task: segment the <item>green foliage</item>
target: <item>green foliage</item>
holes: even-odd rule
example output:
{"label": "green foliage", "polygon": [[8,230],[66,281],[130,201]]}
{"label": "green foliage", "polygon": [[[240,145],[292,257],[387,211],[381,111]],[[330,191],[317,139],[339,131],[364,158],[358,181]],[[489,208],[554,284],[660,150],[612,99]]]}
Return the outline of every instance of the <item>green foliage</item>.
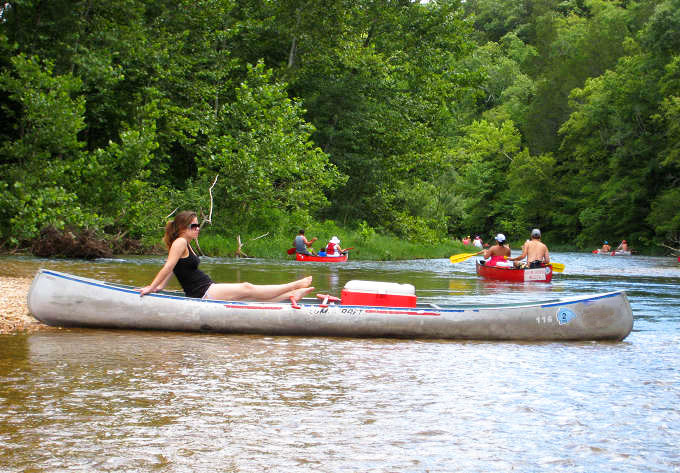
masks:
{"label": "green foliage", "polygon": [[[368,232],[362,235],[361,230],[342,227],[331,221],[325,221],[305,230],[309,239],[315,236],[320,239],[312,245],[315,250],[322,248],[333,235],[338,236],[344,248],[353,248],[350,252],[350,260],[389,260],[439,258],[447,258],[452,254],[466,251],[461,242],[449,239],[435,242],[410,241],[399,237]],[[285,252],[293,246],[291,244],[296,232],[288,234],[240,234],[243,252],[251,257],[290,260],[294,258]],[[199,239],[200,247],[207,256],[233,257],[238,246],[237,239],[238,234],[225,235],[217,232],[211,227],[207,227],[201,234]]]}
{"label": "green foliage", "polygon": [[362,221],[359,225],[358,232],[359,241],[365,243],[367,242],[376,236],[376,232],[373,228],[368,225],[366,221]]}
{"label": "green foliage", "polygon": [[678,204],[680,197],[680,188],[676,188],[668,189],[659,195],[652,204],[651,211],[647,218],[647,222],[654,227],[657,235],[664,241],[676,241],[680,240],[680,212],[678,212]]}
{"label": "green foliage", "polygon": [[286,246],[300,227],[326,236],[354,237],[374,257],[397,258],[413,252],[412,242],[432,242],[439,248],[453,234],[522,234],[533,225],[585,246],[606,236],[653,244],[679,238],[672,204],[678,197],[680,114],[680,0],[561,0],[396,2],[359,0],[355,2],[183,0],[169,4],[155,0],[55,0],[48,2],[16,1],[4,9],[0,29],[0,194],[0,235],[7,246],[24,246],[46,225],[78,227],[154,240],[172,209],[196,209],[202,218],[211,214],[216,249],[230,246],[239,234],[250,239],[269,232],[269,236],[247,243],[266,255],[270,237]]}
{"label": "green foliage", "polygon": [[12,58],[12,69],[0,73],[0,89],[7,94],[8,99],[3,108],[4,115],[11,118],[12,130],[0,141],[0,223],[0,234],[9,245],[16,246],[35,237],[44,226],[51,225],[61,229],[66,225],[81,226],[94,223],[95,218],[88,218],[80,207],[76,192],[77,184],[74,180],[77,176],[78,164],[82,156],[82,144],[78,139],[78,134],[84,127],[83,113],[84,100],[74,97],[80,88],[80,80],[69,75],[57,76],[53,75],[53,66],[49,61],[41,62],[38,58],[21,55]]}
{"label": "green foliage", "polygon": [[288,98],[283,84],[272,82],[272,73],[261,64],[248,68],[248,79],[236,89],[236,100],[220,114],[217,126],[218,134],[210,138],[202,154],[200,173],[208,177],[217,174],[223,176],[215,189],[215,196],[226,211],[248,214],[254,209],[267,208],[281,208],[292,211],[310,207],[320,209],[327,204],[325,193],[345,181],[319,148],[314,146],[310,139],[313,128],[301,118],[303,111],[300,104]]}
{"label": "green foliage", "polygon": [[556,186],[553,178],[556,161],[551,154],[531,156],[526,149],[515,156],[507,176],[508,184],[503,196],[509,212],[499,219],[500,227],[508,233],[516,236],[525,233],[527,228],[551,228],[551,216],[556,205],[555,195],[560,193],[561,189]]}
{"label": "green foliage", "polygon": [[480,233],[485,230],[497,228],[509,209],[499,198],[507,186],[507,174],[513,161],[521,150],[521,138],[513,123],[508,121],[497,126],[484,120],[477,121],[465,128],[465,134],[461,137],[456,150],[456,161],[460,175],[455,184],[457,191],[464,196],[463,213],[460,231],[464,233]]}

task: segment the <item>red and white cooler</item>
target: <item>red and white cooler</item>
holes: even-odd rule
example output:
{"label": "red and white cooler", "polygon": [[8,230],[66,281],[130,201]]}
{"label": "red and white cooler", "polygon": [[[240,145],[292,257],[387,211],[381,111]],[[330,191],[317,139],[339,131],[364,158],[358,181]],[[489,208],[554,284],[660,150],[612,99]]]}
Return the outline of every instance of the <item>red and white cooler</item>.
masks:
{"label": "red and white cooler", "polygon": [[341,305],[356,305],[390,307],[416,307],[416,298],[414,285],[408,284],[355,280],[351,280],[346,283],[341,294]]}

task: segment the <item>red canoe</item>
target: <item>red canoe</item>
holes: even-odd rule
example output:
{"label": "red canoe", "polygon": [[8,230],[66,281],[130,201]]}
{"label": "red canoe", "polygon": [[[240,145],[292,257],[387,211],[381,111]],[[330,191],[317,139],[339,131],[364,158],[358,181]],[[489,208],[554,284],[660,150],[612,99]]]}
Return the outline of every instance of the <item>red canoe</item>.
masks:
{"label": "red canoe", "polygon": [[478,260],[476,263],[476,271],[478,275],[484,278],[498,280],[516,282],[550,282],[553,274],[552,267],[549,265],[545,267],[526,269],[518,269],[494,266],[489,266],[481,265]]}
{"label": "red canoe", "polygon": [[300,253],[296,253],[296,260],[299,261],[324,262],[345,262],[348,258],[348,254],[344,254],[340,256],[315,256],[305,255]]}

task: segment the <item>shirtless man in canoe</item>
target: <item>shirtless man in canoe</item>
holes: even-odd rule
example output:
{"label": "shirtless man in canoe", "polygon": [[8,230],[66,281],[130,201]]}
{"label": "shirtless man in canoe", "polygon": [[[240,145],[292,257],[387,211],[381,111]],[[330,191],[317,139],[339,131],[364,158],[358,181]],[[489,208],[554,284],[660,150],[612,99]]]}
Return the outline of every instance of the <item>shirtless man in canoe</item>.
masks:
{"label": "shirtless man in canoe", "polygon": [[[541,240],[541,233],[539,229],[536,228],[531,231],[531,239],[526,242],[523,247],[523,251],[520,256],[513,258],[509,258],[509,261],[514,261],[515,267],[522,268],[532,268],[541,267],[550,263],[550,258],[548,248]],[[520,261],[526,258],[526,262]]]}

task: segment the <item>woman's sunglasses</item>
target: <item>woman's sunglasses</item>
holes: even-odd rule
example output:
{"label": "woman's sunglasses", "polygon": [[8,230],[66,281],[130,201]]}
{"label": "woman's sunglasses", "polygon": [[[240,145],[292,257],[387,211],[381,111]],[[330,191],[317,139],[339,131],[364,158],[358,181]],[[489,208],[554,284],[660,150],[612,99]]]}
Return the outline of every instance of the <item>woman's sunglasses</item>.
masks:
{"label": "woman's sunglasses", "polygon": [[200,228],[200,224],[196,223],[193,223],[189,226],[191,230],[201,229]]}

